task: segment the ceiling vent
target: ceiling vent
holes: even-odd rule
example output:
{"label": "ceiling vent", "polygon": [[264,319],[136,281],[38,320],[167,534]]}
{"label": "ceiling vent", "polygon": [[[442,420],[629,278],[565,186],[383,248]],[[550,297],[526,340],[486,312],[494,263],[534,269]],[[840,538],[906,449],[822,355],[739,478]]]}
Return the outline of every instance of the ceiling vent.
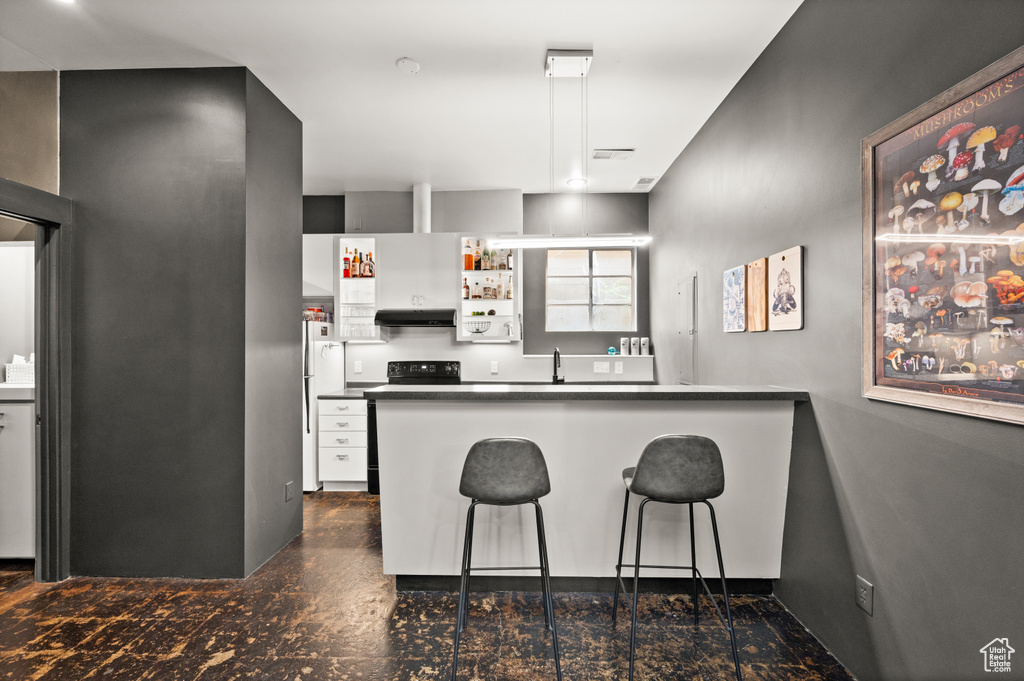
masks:
{"label": "ceiling vent", "polygon": [[594,149],[593,152],[592,158],[596,160],[628,160],[636,149]]}
{"label": "ceiling vent", "polygon": [[656,177],[640,177],[631,188],[631,190],[638,190],[642,191],[650,189],[656,182],[660,178]]}

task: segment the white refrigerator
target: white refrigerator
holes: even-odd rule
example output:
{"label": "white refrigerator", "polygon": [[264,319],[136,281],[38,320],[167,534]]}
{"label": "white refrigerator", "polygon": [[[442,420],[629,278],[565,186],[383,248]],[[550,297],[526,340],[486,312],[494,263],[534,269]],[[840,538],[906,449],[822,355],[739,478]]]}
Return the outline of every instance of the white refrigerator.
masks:
{"label": "white refrigerator", "polygon": [[316,491],[322,487],[318,470],[318,407],[317,396],[323,394],[344,389],[345,385],[344,345],[334,339],[334,324],[325,322],[303,322],[303,380],[304,390],[302,423],[303,445],[303,491]]}

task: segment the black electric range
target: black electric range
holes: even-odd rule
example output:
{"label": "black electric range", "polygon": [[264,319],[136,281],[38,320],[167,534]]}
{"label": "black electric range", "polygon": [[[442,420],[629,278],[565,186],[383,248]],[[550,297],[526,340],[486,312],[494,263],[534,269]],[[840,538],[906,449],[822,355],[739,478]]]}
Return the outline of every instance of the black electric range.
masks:
{"label": "black electric range", "polygon": [[[387,377],[389,385],[452,385],[461,383],[461,365],[459,361],[392,361],[387,363]],[[368,451],[368,491],[372,494],[380,494],[379,477],[379,458],[377,448],[375,403],[371,398],[368,402],[369,422],[373,424]]]}
{"label": "black electric range", "polygon": [[387,373],[388,383],[392,385],[420,385],[461,384],[461,365],[459,361],[433,361],[393,361],[387,363]]}

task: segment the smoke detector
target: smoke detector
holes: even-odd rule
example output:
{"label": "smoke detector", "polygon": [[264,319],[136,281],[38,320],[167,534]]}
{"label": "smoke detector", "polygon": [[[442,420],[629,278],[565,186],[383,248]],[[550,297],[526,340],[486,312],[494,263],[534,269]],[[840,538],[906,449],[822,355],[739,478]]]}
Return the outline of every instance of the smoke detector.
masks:
{"label": "smoke detector", "polygon": [[420,69],[420,64],[413,59],[406,57],[401,57],[396,62],[396,68],[401,71],[410,75],[415,75]]}

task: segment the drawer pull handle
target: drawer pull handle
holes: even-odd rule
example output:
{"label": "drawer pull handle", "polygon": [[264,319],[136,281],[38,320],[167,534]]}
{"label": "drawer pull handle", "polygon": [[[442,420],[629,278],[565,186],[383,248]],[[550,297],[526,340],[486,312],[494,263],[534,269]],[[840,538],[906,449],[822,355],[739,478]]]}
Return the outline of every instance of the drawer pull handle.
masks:
{"label": "drawer pull handle", "polygon": [[339,443],[346,443],[349,441],[348,438],[338,438],[335,440]]}
{"label": "drawer pull handle", "polygon": [[339,406],[336,408],[340,411],[348,410],[351,407],[347,406]]}
{"label": "drawer pull handle", "polygon": [[337,422],[337,425],[340,427],[347,427],[349,424],[349,422]]}
{"label": "drawer pull handle", "polygon": [[338,454],[337,453],[336,458],[340,460],[348,460],[350,455],[346,454]]}

